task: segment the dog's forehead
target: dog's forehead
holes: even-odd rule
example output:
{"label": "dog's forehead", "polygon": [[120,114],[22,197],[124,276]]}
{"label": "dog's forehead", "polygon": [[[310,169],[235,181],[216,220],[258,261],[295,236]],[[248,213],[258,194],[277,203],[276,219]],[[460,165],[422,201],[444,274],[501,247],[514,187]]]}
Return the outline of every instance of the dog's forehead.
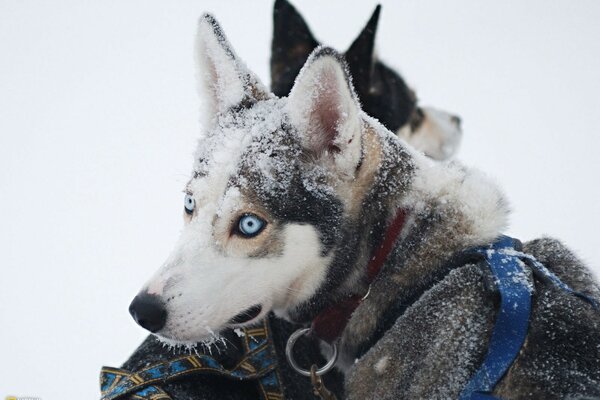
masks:
{"label": "dog's forehead", "polygon": [[199,141],[195,156],[194,172],[198,175],[206,175],[208,171],[227,172],[232,173],[249,151],[255,153],[268,150],[269,146],[276,147],[278,143],[277,138],[282,136],[282,125],[285,118],[283,103],[280,99],[271,99],[265,101],[261,101],[249,107],[241,107],[237,109],[233,109],[216,117],[212,127],[208,129]]}
{"label": "dog's forehead", "polygon": [[321,234],[325,252],[331,247],[335,239],[343,207],[329,181],[329,173],[325,166],[311,160],[302,146],[301,133],[289,124],[285,109],[285,99],[271,99],[256,103],[249,108],[235,111],[219,117],[216,125],[199,143],[194,170],[194,178],[189,187],[212,193],[217,210],[222,209],[230,194],[234,194],[238,203],[242,194],[246,201],[254,202],[274,217],[290,222],[313,224]]}
{"label": "dog's forehead", "polygon": [[221,181],[223,191],[233,185],[255,194],[280,193],[287,192],[300,182],[314,181],[311,186],[316,187],[315,181],[324,181],[321,176],[326,172],[317,166],[302,162],[303,151],[299,134],[289,123],[285,110],[285,99],[271,99],[255,103],[251,107],[234,110],[218,117],[214,126],[199,142],[194,164],[194,178],[198,179],[208,177],[210,181]]}

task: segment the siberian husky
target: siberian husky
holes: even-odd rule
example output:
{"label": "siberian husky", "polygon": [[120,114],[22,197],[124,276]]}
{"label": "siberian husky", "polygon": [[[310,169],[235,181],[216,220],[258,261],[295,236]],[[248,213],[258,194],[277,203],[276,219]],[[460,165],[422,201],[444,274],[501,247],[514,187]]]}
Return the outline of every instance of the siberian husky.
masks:
{"label": "siberian husky", "polygon": [[[415,148],[435,160],[447,160],[455,154],[459,146],[462,134],[460,117],[434,108],[419,106],[415,92],[410,88],[399,74],[380,60],[375,53],[375,39],[381,6],[377,6],[366,25],[344,54],[356,94],[365,113],[377,119],[388,129],[396,133]],[[300,70],[313,50],[321,44],[315,38],[301,14],[286,0],[276,0],[274,5],[271,65],[271,88],[274,94],[280,97],[288,95]]]}
{"label": "siberian husky", "polygon": [[[168,344],[182,345],[213,340],[221,331],[254,325],[271,311],[297,324],[308,324],[330,307],[356,297],[362,299],[335,341],[340,355],[336,366],[345,374],[346,397],[350,399],[457,398],[484,357],[497,313],[498,295],[488,271],[480,265],[456,256],[465,250],[494,242],[507,226],[508,204],[500,190],[482,174],[455,163],[437,163],[422,155],[361,110],[343,57],[331,48],[319,47],[310,54],[288,97],[279,98],[268,91],[235,54],[214,18],[206,14],[200,21],[197,42],[198,81],[204,101],[204,131],[199,142],[191,178],[185,187],[184,228],[172,254],[134,299],[129,309],[137,322]],[[521,277],[533,290],[533,306],[527,338],[511,368],[492,393],[505,399],[600,397],[600,316],[589,304],[531,273]],[[598,300],[600,289],[582,263],[555,239],[542,239],[524,244],[524,251],[535,256],[570,287]],[[403,218],[379,273],[374,278],[366,268],[399,215]]]}

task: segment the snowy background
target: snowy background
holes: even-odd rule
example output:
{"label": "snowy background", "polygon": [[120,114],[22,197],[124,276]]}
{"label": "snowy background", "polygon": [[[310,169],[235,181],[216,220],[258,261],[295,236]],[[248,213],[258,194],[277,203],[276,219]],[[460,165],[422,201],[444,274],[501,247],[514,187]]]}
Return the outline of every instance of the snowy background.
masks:
{"label": "snowy background", "polygon": [[[0,398],[8,394],[38,396],[47,399],[98,398],[98,373],[101,365],[118,366],[147,334],[128,316],[127,308],[132,297],[169,252],[181,224],[184,185],[189,174],[198,126],[198,105],[193,78],[192,47],[197,17],[205,10],[214,12],[238,53],[267,84],[272,1],[58,1],[0,0],[0,282]],[[526,240],[546,233],[562,238],[600,273],[598,185],[600,132],[600,1],[452,1],[384,1],[377,46],[383,59],[398,68],[416,90],[423,103],[456,112],[463,118],[465,136],[459,158],[492,174],[507,192],[514,208],[510,233]],[[344,50],[358,33],[374,8],[376,1],[299,1],[294,2],[310,23],[317,38]]]}

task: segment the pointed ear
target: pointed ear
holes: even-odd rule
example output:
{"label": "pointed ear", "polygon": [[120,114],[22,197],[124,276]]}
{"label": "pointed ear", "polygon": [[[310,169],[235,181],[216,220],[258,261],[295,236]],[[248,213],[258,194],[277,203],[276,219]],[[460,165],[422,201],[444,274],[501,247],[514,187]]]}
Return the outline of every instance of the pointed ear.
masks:
{"label": "pointed ear", "polygon": [[272,51],[270,64],[271,68],[271,88],[274,94],[281,97],[288,95],[300,70],[311,53],[319,44],[313,36],[307,24],[303,18],[293,6],[286,0],[276,0],[274,5],[273,16],[273,28]]}
{"label": "pointed ear", "polygon": [[216,20],[210,14],[204,14],[199,21],[196,42],[196,54],[198,89],[201,97],[206,103],[205,112],[207,119],[213,119],[217,114],[222,113],[233,107],[246,106],[260,100],[268,98],[270,94],[255,75],[249,71],[242,61],[237,57]]}
{"label": "pointed ear", "polygon": [[378,23],[381,7],[381,5],[377,5],[372,15],[364,28],[348,49],[345,54],[357,93],[361,94],[368,93],[373,66],[375,62],[374,52],[375,44],[375,39]]}
{"label": "pointed ear", "polygon": [[287,110],[291,123],[298,131],[301,136],[304,148],[316,159],[331,162],[339,174],[346,177],[353,177],[361,157],[361,144],[362,122],[360,115],[360,106],[353,89],[346,65],[341,55],[331,48],[317,48],[309,58],[299,75],[288,99]]}

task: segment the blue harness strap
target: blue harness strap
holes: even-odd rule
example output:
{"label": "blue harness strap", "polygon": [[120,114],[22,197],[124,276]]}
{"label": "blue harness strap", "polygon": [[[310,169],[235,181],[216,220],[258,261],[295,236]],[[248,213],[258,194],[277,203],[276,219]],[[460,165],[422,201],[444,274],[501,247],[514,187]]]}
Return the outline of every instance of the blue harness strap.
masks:
{"label": "blue harness strap", "polygon": [[495,324],[489,344],[488,351],[483,363],[464,389],[459,398],[461,400],[492,399],[496,398],[489,395],[513,362],[521,348],[527,334],[531,307],[531,296],[532,288],[525,271],[523,262],[517,257],[506,254],[501,250],[514,250],[513,239],[506,237],[501,237],[498,241],[487,247],[478,248],[473,251],[483,256],[494,277],[501,299],[500,309],[497,315]]}
{"label": "blue harness strap", "polygon": [[243,342],[245,356],[231,369],[226,369],[212,357],[198,354],[179,357],[152,365],[139,371],[132,372],[117,368],[103,367],[101,373],[101,400],[134,399],[173,400],[160,386],[177,379],[196,374],[211,374],[237,380],[254,380],[258,382],[260,395],[263,400],[284,400],[280,377],[277,371],[277,360],[271,337],[267,319],[265,319],[262,326],[244,329],[245,336]]}
{"label": "blue harness strap", "polygon": [[598,302],[585,294],[573,290],[532,256],[515,250],[516,239],[505,236],[501,236],[497,241],[488,246],[476,248],[468,252],[482,255],[492,273],[501,299],[500,306],[490,340],[487,354],[482,364],[465,387],[460,395],[459,400],[481,400],[498,399],[491,394],[495,387],[511,366],[519,353],[527,335],[531,311],[533,284],[528,277],[525,267],[529,266],[536,275],[566,291],[581,298],[591,304],[594,308],[598,309]]}

